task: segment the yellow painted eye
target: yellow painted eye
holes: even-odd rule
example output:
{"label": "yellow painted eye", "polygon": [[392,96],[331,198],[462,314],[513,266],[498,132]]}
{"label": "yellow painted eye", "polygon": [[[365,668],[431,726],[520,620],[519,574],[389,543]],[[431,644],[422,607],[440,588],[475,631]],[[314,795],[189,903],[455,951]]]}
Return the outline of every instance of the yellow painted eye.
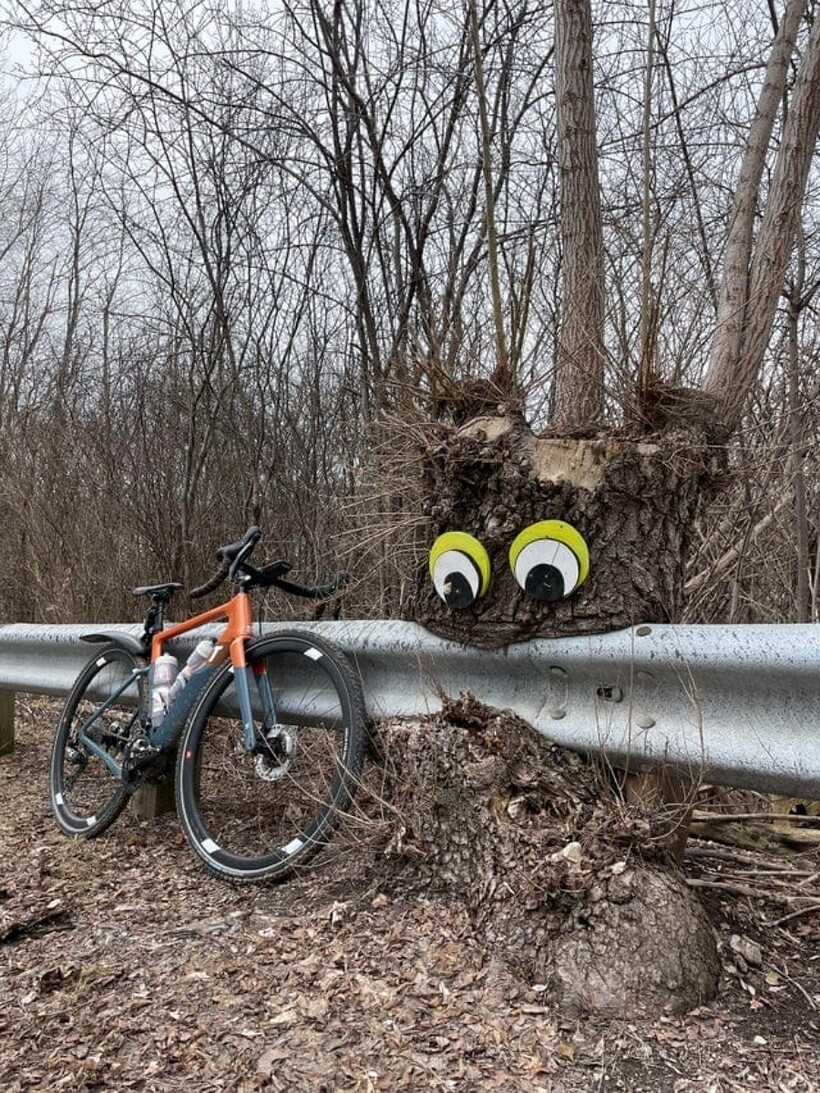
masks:
{"label": "yellow painted eye", "polygon": [[451,608],[462,609],[471,606],[486,593],[490,582],[490,561],[487,551],[477,539],[465,532],[451,531],[443,534],[436,539],[429,553],[429,570],[437,595]]}
{"label": "yellow painted eye", "polygon": [[567,597],[583,583],[589,573],[589,552],[586,542],[575,528],[561,520],[546,520],[531,525],[520,532],[511,545],[509,553],[510,566],[519,586],[536,599],[551,602]]}

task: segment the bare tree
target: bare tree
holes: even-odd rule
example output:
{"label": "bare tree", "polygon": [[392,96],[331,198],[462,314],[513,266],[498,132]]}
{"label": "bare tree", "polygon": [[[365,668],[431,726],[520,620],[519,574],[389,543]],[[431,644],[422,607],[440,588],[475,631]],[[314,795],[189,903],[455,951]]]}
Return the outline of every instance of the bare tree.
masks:
{"label": "bare tree", "polygon": [[805,188],[820,125],[820,26],[815,22],[800,59],[757,239],[754,235],[755,213],[760,196],[761,182],[775,120],[783,98],[797,31],[805,10],[804,0],[790,0],[776,35],[736,189],[709,368],[703,388],[718,400],[724,430],[728,435],[738,427],[762,363],[795,240]]}

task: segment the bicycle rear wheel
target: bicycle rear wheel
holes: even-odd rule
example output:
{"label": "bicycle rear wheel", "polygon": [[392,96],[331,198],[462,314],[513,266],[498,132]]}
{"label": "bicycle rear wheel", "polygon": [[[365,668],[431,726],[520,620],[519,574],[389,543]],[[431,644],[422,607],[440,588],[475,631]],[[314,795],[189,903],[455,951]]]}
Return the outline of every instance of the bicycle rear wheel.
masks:
{"label": "bicycle rear wheel", "polygon": [[51,808],[58,826],[66,834],[90,837],[100,834],[119,816],[128,799],[128,788],[93,749],[92,744],[100,748],[121,767],[126,745],[137,731],[147,703],[147,684],[144,674],[136,674],[145,663],[117,645],[106,645],[99,650],[77,679],[62,712],[51,753],[49,776],[49,795]]}
{"label": "bicycle rear wheel", "polygon": [[327,838],[354,793],[363,762],[366,738],[366,714],[358,681],[345,657],[321,639],[303,633],[285,633],[251,643],[246,650],[254,718],[254,744],[250,752],[246,747],[233,670],[228,664],[219,672],[193,712],[180,743],[176,779],[177,814],[193,850],[209,869],[225,878],[256,881],[283,877],[309,858]]}

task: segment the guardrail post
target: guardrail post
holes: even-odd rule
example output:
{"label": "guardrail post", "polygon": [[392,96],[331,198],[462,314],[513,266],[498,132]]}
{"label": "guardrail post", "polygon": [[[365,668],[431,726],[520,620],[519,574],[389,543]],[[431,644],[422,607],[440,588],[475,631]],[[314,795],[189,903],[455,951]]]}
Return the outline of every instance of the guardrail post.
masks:
{"label": "guardrail post", "polygon": [[0,755],[12,752],[14,745],[14,725],[15,703],[15,691],[0,690]]}
{"label": "guardrail post", "polygon": [[152,820],[165,813],[175,811],[174,777],[170,776],[158,782],[145,783],[133,795],[129,803],[130,811],[140,819]]}

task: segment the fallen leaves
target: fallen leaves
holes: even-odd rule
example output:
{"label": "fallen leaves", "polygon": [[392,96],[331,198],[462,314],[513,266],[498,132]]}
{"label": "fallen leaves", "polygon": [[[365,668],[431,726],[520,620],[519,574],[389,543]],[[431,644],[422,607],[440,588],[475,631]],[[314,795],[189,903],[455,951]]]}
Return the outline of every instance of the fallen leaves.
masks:
{"label": "fallen leaves", "polygon": [[[4,1091],[116,1089],[158,1093],[189,1087],[194,1074],[197,1093],[426,1091],[466,1093],[582,1093],[594,1088],[730,1092],[737,1089],[809,1091],[820,1067],[816,1014],[803,995],[820,1000],[820,960],[815,960],[817,935],[810,916],[768,931],[760,926],[768,905],[730,896],[725,923],[717,911],[729,971],[718,1003],[686,1016],[631,1026],[558,1025],[545,989],[504,975],[479,942],[464,908],[391,882],[381,853],[342,854],[334,844],[317,867],[284,886],[234,889],[206,876],[179,841],[173,815],[148,824],[125,814],[109,835],[91,842],[65,840],[54,828],[43,799],[48,737],[20,724],[22,748],[1,760],[4,792],[0,836],[5,856],[0,899],[0,1086]],[[813,886],[818,863],[804,859],[805,892]],[[742,878],[753,889],[761,878]]]}

